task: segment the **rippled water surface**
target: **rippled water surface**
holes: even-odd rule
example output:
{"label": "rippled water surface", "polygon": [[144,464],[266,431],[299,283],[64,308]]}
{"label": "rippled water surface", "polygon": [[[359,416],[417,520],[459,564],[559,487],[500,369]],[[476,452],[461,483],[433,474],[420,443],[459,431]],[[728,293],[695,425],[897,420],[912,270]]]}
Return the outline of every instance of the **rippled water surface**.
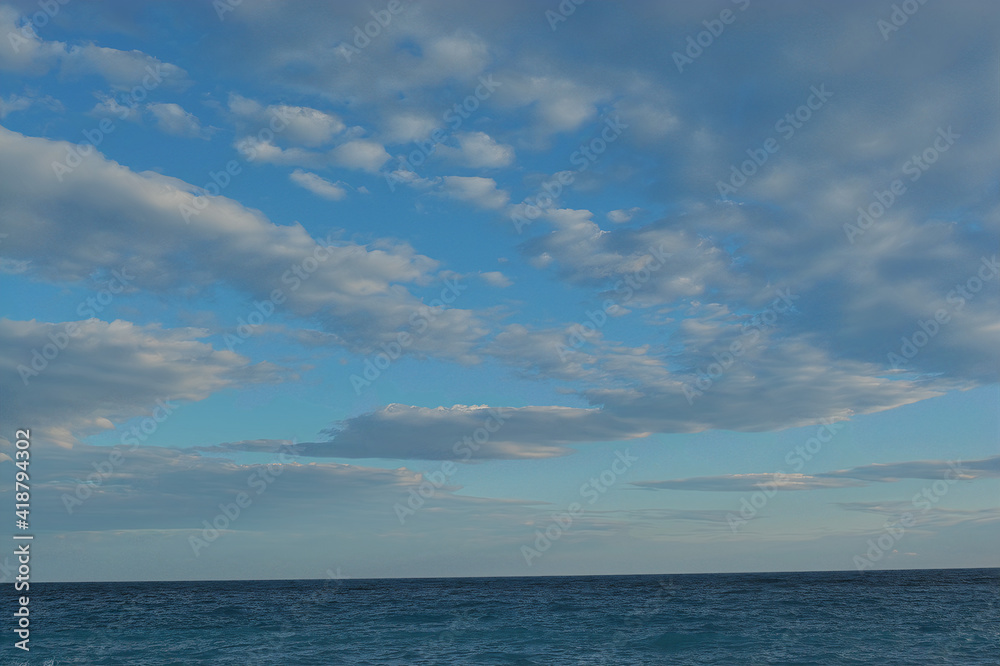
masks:
{"label": "rippled water surface", "polygon": [[[32,584],[32,664],[492,664],[1000,664],[1000,569],[922,571],[454,579]],[[7,647],[5,663],[25,663]]]}

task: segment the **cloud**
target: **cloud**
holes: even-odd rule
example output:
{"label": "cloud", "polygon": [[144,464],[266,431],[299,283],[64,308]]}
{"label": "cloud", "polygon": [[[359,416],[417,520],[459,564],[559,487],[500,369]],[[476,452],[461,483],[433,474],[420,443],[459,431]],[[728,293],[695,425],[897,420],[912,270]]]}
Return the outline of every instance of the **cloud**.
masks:
{"label": "cloud", "polygon": [[41,39],[34,30],[30,20],[22,16],[15,8],[8,5],[1,5],[0,10],[0,32],[6,37],[0,47],[0,70],[30,75],[43,75],[66,53],[66,45],[60,42],[47,42]]}
{"label": "cloud", "polygon": [[860,486],[865,484],[849,479],[830,479],[800,474],[784,474],[777,478],[775,474],[756,474],[750,473],[708,477],[702,477],[657,481],[644,481],[632,482],[632,485],[643,488],[663,490],[722,491],[745,492],[760,490],[762,485],[780,490],[811,490]]}
{"label": "cloud", "polygon": [[[238,464],[226,458],[204,456],[157,446],[117,446],[117,456],[112,459],[113,448],[81,444],[71,450],[48,450],[44,470],[40,466],[34,479],[40,497],[32,509],[45,517],[50,528],[72,531],[99,529],[163,529],[186,530],[177,540],[190,553],[188,534],[200,536],[203,520],[211,521],[219,511],[219,503],[231,502],[238,492],[245,492],[254,500],[231,526],[233,530],[280,529],[289,522],[279,515],[304,501],[318,502],[323,506],[312,515],[319,522],[339,514],[345,524],[375,519],[382,529],[400,527],[392,510],[393,502],[405,501],[409,488],[418,486],[423,479],[421,473],[401,468],[392,470],[331,463],[302,464],[288,456],[257,464]],[[452,495],[453,487],[438,488],[436,502],[446,505],[464,502]],[[168,502],[172,510],[160,510]],[[266,492],[266,502],[257,499]],[[96,476],[98,482],[86,482]],[[95,476],[95,469],[105,472]]]}
{"label": "cloud", "polygon": [[878,463],[831,472],[821,475],[830,478],[848,478],[861,480],[870,483],[880,483],[895,482],[905,479],[914,479],[935,480],[947,478],[963,481],[984,478],[1000,478],[1000,455],[969,461],[960,460],[956,461],[926,460],[890,463]]}
{"label": "cloud", "polygon": [[743,279],[731,269],[732,256],[705,237],[681,228],[671,220],[636,228],[604,230],[593,220],[593,212],[586,210],[554,209],[545,212],[541,218],[550,223],[552,230],[548,234],[530,239],[522,245],[522,252],[531,259],[545,257],[556,266],[561,277],[572,283],[594,286],[606,285],[613,286],[626,277],[633,277],[647,265],[659,266],[638,289],[634,289],[634,303],[669,304],[682,299],[702,296],[708,289],[725,288],[729,294],[745,297],[741,290]]}
{"label": "cloud", "polygon": [[597,105],[610,97],[609,91],[602,85],[584,83],[567,76],[530,74],[525,71],[503,77],[504,87],[497,93],[498,103],[518,108],[528,107],[532,110],[534,124],[524,132],[524,140],[529,147],[538,148],[546,145],[549,135],[577,130],[586,123],[597,119]]}
{"label": "cloud", "polygon": [[[571,382],[563,391],[579,396],[615,418],[625,429],[652,432],[697,432],[709,429],[764,431],[815,424],[824,419],[842,420],[857,414],[881,411],[942,394],[948,385],[878,377],[878,370],[870,365],[842,360],[836,363],[822,350],[802,339],[782,337],[779,343],[766,328],[736,326],[715,343],[713,338],[683,360],[675,353],[667,356],[652,345],[632,347],[607,339],[600,327],[614,318],[614,311],[581,309],[579,322],[563,328],[534,329],[518,324],[507,325],[486,347],[485,353],[522,370],[522,377]],[[741,352],[708,384],[706,367],[717,373],[715,355],[728,354],[734,341],[742,343]],[[679,366],[694,362],[691,370]]]}
{"label": "cloud", "polygon": [[185,70],[136,50],[124,51],[90,44],[72,45],[57,41],[47,41],[38,36],[30,19],[8,5],[2,5],[0,9],[0,33],[6,36],[0,48],[0,69],[31,76],[43,75],[61,63],[61,75],[73,77],[95,74],[101,76],[117,89],[124,90],[144,83],[148,91],[162,84],[180,89],[190,84]]}
{"label": "cloud", "polygon": [[180,410],[185,402],[198,402],[223,389],[251,384],[280,382],[293,376],[269,362],[253,364],[246,358],[227,350],[216,350],[200,340],[208,331],[190,328],[165,329],[157,325],[140,326],[126,321],[103,322],[97,319],[60,323],[0,319],[0,367],[3,371],[2,389],[7,396],[3,416],[4,432],[12,432],[19,424],[30,423],[38,436],[37,441],[69,448],[81,437],[113,428],[113,424],[149,414],[159,400],[171,402]]}
{"label": "cloud", "polygon": [[227,442],[211,445],[203,445],[191,447],[191,451],[217,453],[249,452],[270,453],[278,453],[293,450],[297,443],[292,440],[280,439],[257,439],[253,440],[244,440],[233,442]]}
{"label": "cloud", "polygon": [[613,223],[620,224],[628,222],[638,213],[643,210],[638,207],[633,207],[628,209],[624,209],[612,210],[607,214],[607,218]]}
{"label": "cloud", "polygon": [[514,150],[511,146],[499,144],[484,132],[464,132],[455,134],[459,147],[455,148],[445,145],[439,146],[435,149],[443,158],[460,165],[472,168],[497,168],[511,165],[514,161],[515,155]]}
{"label": "cloud", "polygon": [[234,120],[243,132],[255,134],[261,129],[269,126],[274,118],[280,119],[280,138],[293,144],[313,148],[329,143],[337,135],[346,129],[344,122],[337,116],[314,108],[279,104],[265,105],[231,92],[228,102],[228,108]]}
{"label": "cloud", "polygon": [[157,124],[157,128],[168,134],[181,137],[191,138],[202,137],[203,133],[199,119],[175,103],[156,103],[147,105],[147,109],[153,114]]}
{"label": "cloud", "polygon": [[[319,168],[333,166],[376,173],[390,157],[382,144],[370,139],[357,138],[364,131],[359,127],[348,129],[340,117],[314,108],[276,104],[266,106],[232,92],[229,97],[228,108],[238,134],[243,136],[233,143],[241,152],[252,155],[256,162]],[[324,150],[315,150],[333,142],[339,144]],[[265,129],[270,133],[265,139],[261,134]]]}
{"label": "cloud", "polygon": [[185,70],[169,63],[165,63],[138,50],[124,51],[89,44],[70,47],[63,58],[63,72],[68,75],[79,76],[89,74],[99,74],[116,88],[124,90],[143,84],[148,90],[161,84],[176,87],[185,87],[190,84]]}
{"label": "cloud", "polygon": [[498,189],[495,179],[474,176],[470,177],[460,176],[446,176],[442,179],[443,183],[442,190],[445,195],[454,199],[471,203],[479,207],[489,209],[500,209],[507,203],[509,196],[507,192]]}
{"label": "cloud", "polygon": [[342,167],[361,170],[371,173],[375,173],[390,159],[390,155],[386,152],[382,144],[369,140],[357,139],[336,147],[331,152],[332,163]]}
{"label": "cloud", "polygon": [[91,110],[88,115],[100,118],[109,118],[131,122],[138,123],[142,121],[142,105],[134,102],[121,103],[112,96],[104,94],[98,93],[95,95],[99,100]]}
{"label": "cloud", "polygon": [[347,193],[340,182],[334,183],[326,180],[314,173],[304,171],[300,169],[297,169],[289,176],[291,181],[315,194],[320,197],[335,201],[343,199]]}
{"label": "cloud", "polygon": [[329,154],[308,150],[298,147],[283,148],[276,144],[273,139],[265,139],[255,136],[248,136],[237,139],[233,145],[240,153],[248,156],[254,163],[261,164],[265,163],[288,166],[305,166],[311,168],[322,168],[327,166],[331,163]]}
{"label": "cloud", "polygon": [[936,480],[949,479],[964,481],[986,478],[1000,478],[1000,455],[971,461],[936,461],[930,460],[889,463],[879,463],[842,470],[811,475],[776,473],[754,473],[653,481],[638,481],[631,484],[643,488],[669,490],[718,491],[744,492],[758,490],[763,485],[781,490],[809,490],[863,486],[873,483],[890,483],[908,479]]}
{"label": "cloud", "polygon": [[[738,69],[723,69],[720,60],[698,59],[701,76],[674,76],[648,64],[670,60],[667,52],[624,48],[630,43],[661,44],[663,31],[703,20],[693,8],[644,5],[633,14],[581,13],[572,19],[582,34],[603,34],[591,68],[553,41],[507,36],[527,5],[512,4],[472,14],[437,5],[407,13],[348,67],[334,49],[350,37],[358,15],[337,9],[319,26],[307,14],[259,6],[239,17],[241,30],[219,35],[214,45],[242,55],[233,70],[337,109],[346,119],[316,108],[261,104],[236,95],[229,99],[233,120],[252,135],[279,110],[298,119],[288,131],[258,145],[261,160],[319,170],[333,164],[374,172],[387,164],[383,142],[421,137],[455,103],[473,94],[486,70],[501,84],[455,132],[455,141],[488,166],[506,158],[493,136],[515,145],[521,161],[559,134],[571,148],[590,137],[588,124],[611,111],[631,126],[622,138],[625,161],[609,152],[563,195],[567,207],[549,211],[536,221],[521,251],[525,259],[579,297],[579,316],[563,323],[526,321],[500,329],[484,346],[521,376],[569,383],[559,389],[625,420],[629,429],[688,432],[712,426],[748,430],[787,427],[885,409],[996,380],[996,290],[984,290],[952,311],[947,296],[978,269],[982,247],[995,247],[1000,210],[987,196],[996,160],[987,147],[997,130],[982,111],[989,107],[989,66],[975,57],[961,80],[917,63],[951,62],[955,51],[939,35],[959,35],[979,6],[906,29],[927,47],[918,52],[898,39],[889,50],[876,30],[854,39],[859,21],[870,22],[870,11],[858,5],[830,16],[830,33],[845,39],[817,42],[814,30],[802,28],[800,9],[777,8],[768,15],[788,39],[760,50],[758,31],[732,33],[733,47],[755,55]],[[438,263],[396,246],[388,254],[419,267],[361,282],[385,297],[371,323],[348,331],[342,321],[371,314],[373,306],[332,289],[319,274],[299,291],[291,308],[356,350],[393,336],[420,299],[408,297],[431,278]],[[932,139],[938,127],[952,126],[964,137],[855,244],[844,238],[843,226]],[[756,145],[745,137],[767,138],[780,118],[824,82],[836,95],[733,195],[721,197],[716,186]],[[221,277],[260,298],[279,276],[275,248],[311,249],[306,234],[288,231],[288,237],[248,235],[252,249],[238,259],[262,264],[267,281],[199,251],[193,261],[197,285]],[[799,295],[793,311],[767,331],[691,406],[683,394],[743,333],[780,286]],[[424,173],[410,183],[492,211],[508,202],[508,172],[493,179]],[[571,197],[614,192],[613,225],[637,208],[668,212],[649,224],[603,228]],[[940,308],[949,308],[950,323],[902,369],[890,367],[886,356]],[[458,337],[464,359],[478,357],[487,325],[469,312],[451,314],[469,335],[441,332],[441,344],[421,339],[422,351],[445,353]],[[621,305],[620,317],[574,347],[567,343],[609,297]],[[749,90],[745,73],[767,60],[783,73]],[[644,268],[653,249],[667,258],[638,288],[626,287]],[[226,239],[210,244],[217,254],[240,243],[217,219],[207,225]],[[16,265],[36,276],[60,274],[48,260]],[[212,202],[240,220],[253,213],[222,198]],[[186,192],[184,184],[142,175],[153,184]],[[37,211],[15,203],[14,212],[25,223]],[[103,249],[87,243],[79,255],[101,256]],[[163,252],[151,248],[152,265],[160,269]],[[629,27],[627,44],[609,26]],[[81,260],[72,272],[80,276],[94,262]],[[529,35],[543,35],[549,27],[540,20]],[[375,128],[345,127],[352,122],[374,123]],[[986,48],[985,27],[974,48]],[[168,238],[165,244],[180,252],[185,247]]]}
{"label": "cloud", "polygon": [[[60,182],[51,165],[63,161],[71,147],[68,143],[28,137],[0,128],[0,199],[9,200],[1,226],[8,236],[0,247],[0,256],[29,262],[31,276],[51,281],[85,281],[97,270],[111,271],[128,263],[136,275],[134,287],[155,293],[203,291],[221,280],[247,295],[247,307],[281,289],[286,299],[280,308],[289,314],[319,322],[355,350],[366,352],[410,327],[411,318],[425,306],[404,285],[419,288],[432,283],[438,263],[400,242],[378,241],[373,247],[331,240],[320,245],[300,225],[276,226],[259,213],[223,196],[195,200],[197,189],[185,182],[151,172],[135,173],[94,152]],[[406,352],[472,360],[471,347],[486,331],[473,311],[454,308],[443,310]],[[294,276],[293,269],[309,258],[317,261],[317,268],[305,280]],[[47,238],[73,239],[56,246]],[[183,205],[187,207],[190,223],[185,221]]]}
{"label": "cloud", "polygon": [[[929,529],[950,527],[964,524],[992,526],[1000,520],[1000,508],[993,507],[978,509],[956,509],[934,506],[925,512],[916,512],[913,502],[862,502],[838,502],[837,506],[847,511],[875,514],[897,522],[905,513],[916,514],[917,518],[912,532],[925,532]],[[876,531],[885,530],[884,525]]]}
{"label": "cloud", "polygon": [[511,286],[513,282],[499,271],[479,272],[479,277],[492,286],[501,288],[505,288]]}
{"label": "cloud", "polygon": [[4,118],[10,113],[24,110],[30,107],[32,103],[32,99],[22,96],[11,94],[5,99],[0,96],[0,119]]}
{"label": "cloud", "polygon": [[392,115],[384,123],[383,132],[388,143],[406,143],[426,138],[433,130],[439,126],[440,121],[432,116],[418,113],[401,113]]}
{"label": "cloud", "polygon": [[484,40],[468,31],[460,31],[453,34],[432,39],[425,46],[423,61],[421,65],[421,71],[439,80],[453,77],[458,78],[470,78],[483,71],[489,59],[488,46]]}
{"label": "cloud", "polygon": [[552,407],[491,408],[483,406],[463,406],[428,408],[391,404],[374,412],[344,420],[325,433],[331,437],[328,441],[298,444],[300,455],[317,457],[445,460],[532,459],[566,455],[572,451],[566,446],[577,443],[643,437],[650,433],[631,431],[612,416],[599,410]]}

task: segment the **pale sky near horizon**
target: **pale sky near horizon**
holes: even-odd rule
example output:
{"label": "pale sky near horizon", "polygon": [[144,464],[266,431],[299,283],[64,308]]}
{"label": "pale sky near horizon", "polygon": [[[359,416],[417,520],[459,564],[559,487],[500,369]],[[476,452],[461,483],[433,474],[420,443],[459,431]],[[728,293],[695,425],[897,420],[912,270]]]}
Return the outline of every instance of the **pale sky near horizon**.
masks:
{"label": "pale sky near horizon", "polygon": [[122,580],[598,574],[999,566],[1000,185],[997,48],[1000,11],[993,2],[561,2],[148,2],[0,2],[0,493],[12,507],[16,429],[30,428],[32,565],[38,580]]}

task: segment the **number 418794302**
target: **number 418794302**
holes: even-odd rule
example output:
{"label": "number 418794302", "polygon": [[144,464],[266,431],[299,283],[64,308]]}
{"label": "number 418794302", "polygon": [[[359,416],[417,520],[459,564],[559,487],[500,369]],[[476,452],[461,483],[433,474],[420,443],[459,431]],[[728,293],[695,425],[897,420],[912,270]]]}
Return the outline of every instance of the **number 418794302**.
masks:
{"label": "number 418794302", "polygon": [[16,515],[20,521],[27,522],[29,511],[29,502],[30,498],[28,480],[29,482],[28,468],[30,457],[29,449],[30,445],[30,431],[26,429],[16,431],[16,443],[15,464],[18,469],[15,476],[16,486],[15,485]]}

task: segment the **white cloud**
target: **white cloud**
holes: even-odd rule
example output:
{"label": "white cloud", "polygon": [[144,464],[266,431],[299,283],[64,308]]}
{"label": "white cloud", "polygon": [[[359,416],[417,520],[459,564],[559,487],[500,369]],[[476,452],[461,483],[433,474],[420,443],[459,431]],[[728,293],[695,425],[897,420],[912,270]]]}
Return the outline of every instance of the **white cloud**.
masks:
{"label": "white cloud", "polygon": [[[233,144],[242,153],[250,156],[257,162],[319,169],[330,165],[375,172],[390,158],[382,145],[370,140],[356,138],[362,128],[347,129],[340,117],[314,108],[279,104],[265,106],[256,101],[231,92],[228,102],[229,115],[236,126],[238,138]],[[341,143],[329,149],[315,150],[336,141]],[[270,134],[266,137],[262,135],[265,130]]]}
{"label": "white cloud", "polygon": [[458,149],[447,146],[439,146],[435,149],[446,159],[460,165],[472,168],[495,168],[508,166],[512,164],[515,158],[514,149],[508,145],[501,145],[485,133],[481,132],[457,133],[456,138],[459,144]]}
{"label": "white cloud", "polygon": [[428,114],[408,113],[391,115],[386,122],[383,131],[387,143],[406,143],[426,138],[434,129],[440,126],[441,121]]}
{"label": "white cloud", "polygon": [[11,94],[5,99],[0,96],[0,119],[4,118],[10,113],[24,110],[30,107],[32,103],[32,99],[22,96]]}
{"label": "white cloud", "polygon": [[41,39],[34,30],[29,18],[23,17],[15,8],[8,5],[0,5],[0,34],[4,35],[0,48],[0,69],[30,75],[42,75],[49,71],[66,52],[66,44],[59,42],[47,42]]}
{"label": "white cloud", "polygon": [[629,221],[638,213],[642,211],[642,209],[638,207],[633,207],[628,209],[623,209],[613,210],[608,213],[607,216],[610,221],[617,224],[625,223]]}
{"label": "white cloud", "polygon": [[304,166],[312,168],[321,168],[329,164],[329,158],[326,154],[297,147],[282,148],[269,139],[265,140],[255,136],[247,136],[237,140],[234,145],[240,153],[257,163],[267,163],[286,166]]}
{"label": "white cloud", "polygon": [[915,461],[871,464],[846,470],[808,475],[796,473],[753,473],[652,481],[635,481],[632,485],[645,488],[671,490],[747,492],[759,490],[763,486],[780,490],[811,490],[863,486],[873,483],[890,483],[908,479],[968,481],[981,478],[1000,478],[1000,455],[989,458],[970,461]]}
{"label": "white cloud", "polygon": [[337,135],[345,130],[345,123],[337,116],[314,108],[279,104],[274,104],[266,106],[231,92],[228,103],[229,109],[242,130],[254,134],[261,129],[271,126],[272,119],[277,118],[277,126],[282,129],[276,134],[283,140],[293,144],[313,148],[329,143]]}
{"label": "white cloud", "polygon": [[28,75],[43,75],[60,63],[62,75],[76,77],[89,74],[99,74],[115,87],[122,90],[141,85],[150,90],[162,84],[175,87],[184,87],[190,83],[184,70],[172,64],[163,62],[137,50],[125,51],[88,44],[70,46],[60,41],[45,41],[36,33],[29,18],[21,16],[17,10],[4,4],[0,9],[0,33],[5,36],[0,47],[0,69]]}
{"label": "white cloud", "polygon": [[331,151],[331,158],[333,163],[342,167],[366,171],[372,173],[376,173],[382,165],[390,159],[390,155],[386,151],[382,144],[369,140],[358,139],[339,145]]}
{"label": "white cloud", "polygon": [[508,202],[509,196],[507,192],[498,189],[495,179],[480,177],[446,176],[442,178],[444,194],[454,199],[471,203],[482,208],[491,209],[500,209]]}
{"label": "white cloud", "polygon": [[132,102],[122,103],[111,95],[97,94],[98,101],[88,114],[99,118],[110,118],[137,123],[141,122],[143,105]]}
{"label": "white cloud", "polygon": [[[422,304],[405,286],[430,284],[438,262],[414,252],[407,244],[381,240],[372,248],[351,243],[337,243],[322,250],[301,226],[275,226],[261,214],[223,196],[203,199],[201,212],[189,213],[190,223],[185,221],[182,205],[194,212],[195,186],[151,172],[137,173],[108,160],[95,151],[60,182],[51,165],[65,160],[69,143],[28,137],[0,128],[0,199],[11,201],[3,217],[3,231],[9,235],[0,246],[0,257],[31,261],[31,275],[53,281],[84,281],[98,269],[112,270],[128,263],[135,266],[135,286],[158,293],[178,289],[197,291],[222,280],[253,299],[265,299],[278,287],[288,290],[288,301],[283,306],[290,314],[317,320],[356,350],[370,350],[402,330]],[[419,354],[433,352],[470,361],[472,344],[486,332],[473,311],[451,308],[443,311],[407,351]],[[308,257],[325,257],[314,273],[292,292],[282,276]],[[73,238],[74,242],[53,245],[48,238]]]}
{"label": "white cloud", "polygon": [[162,84],[182,87],[189,84],[186,71],[169,63],[165,63],[138,50],[124,51],[89,44],[82,46],[71,46],[63,57],[63,70],[66,74],[78,76],[88,74],[97,74],[103,77],[116,88],[127,89],[143,84],[147,91]]}
{"label": "white cloud", "polygon": [[[227,350],[219,351],[200,341],[208,332],[193,328],[164,329],[157,325],[141,326],[125,321],[104,322],[96,319],[74,322],[73,335],[67,335],[67,324],[0,319],[0,363],[6,400],[3,415],[4,433],[9,433],[21,423],[30,423],[38,436],[36,441],[70,447],[78,438],[112,428],[114,423],[149,414],[159,400],[175,401],[178,409],[186,402],[199,401],[222,389],[262,382],[277,382],[289,375],[270,363],[251,364],[246,358]],[[63,347],[53,358],[45,347]]]}
{"label": "white cloud", "polygon": [[[983,201],[993,166],[996,128],[981,115],[988,104],[987,66],[973,62],[968,76],[958,79],[913,63],[950,60],[954,48],[936,35],[957,35],[979,8],[906,27],[928,47],[885,49],[877,30],[848,50],[839,39],[817,44],[809,30],[795,30],[797,12],[775,11],[774,20],[790,28],[779,50],[754,51],[754,57],[774,59],[783,75],[755,90],[745,88],[742,74],[699,59],[706,76],[668,76],[643,64],[645,56],[605,39],[594,67],[584,67],[546,40],[512,52],[501,28],[517,24],[521,5],[470,14],[433,6],[408,14],[348,68],[332,51],[331,23],[349,35],[357,17],[332,10],[330,24],[314,25],[301,13],[261,9],[240,19],[246,31],[218,36],[228,45],[260,45],[233,66],[363,117],[386,118],[379,141],[420,137],[451,104],[474,92],[481,72],[491,70],[502,85],[455,136],[470,148],[469,164],[500,165],[506,158],[490,134],[517,145],[520,156],[560,132],[580,132],[606,111],[618,112],[631,129],[624,139],[642,158],[595,187],[626,181],[629,172],[655,202],[650,209],[669,203],[670,217],[641,227],[601,229],[587,210],[552,210],[537,222],[522,250],[530,263],[571,285],[592,290],[594,299],[581,305],[581,314],[605,297],[621,297],[614,285],[638,272],[651,248],[662,248],[668,260],[627,302],[637,324],[652,326],[664,348],[615,345],[606,331],[577,354],[587,362],[551,362],[539,352],[507,353],[528,341],[555,343],[569,335],[569,326],[504,328],[494,351],[525,373],[587,383],[577,389],[595,403],[636,417],[665,412],[663,428],[780,427],[822,414],[882,409],[996,377],[996,293],[984,290],[909,364],[910,374],[886,372],[886,353],[946,301],[950,288],[976,270],[982,246],[993,246],[1000,216]],[[684,420],[675,401],[680,387],[716,350],[723,350],[779,283],[800,293],[797,316],[784,319],[747,366],[734,368]],[[332,163],[372,171],[385,167],[384,147],[328,149],[326,143],[361,140],[325,111],[302,111],[300,136],[259,145],[261,160],[319,169]],[[925,147],[937,126],[951,124],[967,135],[858,244],[845,244],[841,225],[899,170],[900,162]],[[837,96],[770,160],[731,202],[716,202],[715,182],[754,145],[745,139],[756,130],[763,139],[782,115],[800,103],[817,76],[826,77]],[[494,179],[410,175],[410,183],[492,210],[508,199]],[[650,9],[638,23],[634,14],[609,16],[616,26],[632,23],[642,44],[682,21],[699,22],[696,10],[680,7]],[[832,16],[831,33],[844,37],[870,16],[858,7]],[[234,116],[267,119],[268,107],[237,97],[229,102]],[[879,85],[856,89],[857,73],[877,53],[884,70],[865,70]],[[768,407],[755,394],[764,382],[772,396],[790,397],[793,407]],[[732,105],[704,100],[756,105],[734,129]],[[497,134],[497,114],[514,109],[512,124]],[[621,224],[633,209],[609,213],[610,222]],[[385,294],[394,282],[387,278],[371,287]],[[323,289],[307,298],[317,313]],[[732,38],[754,40],[753,30]],[[949,93],[927,97],[929,87]]]}
{"label": "white cloud", "polygon": [[853,487],[866,485],[853,479],[831,479],[795,473],[776,475],[772,473],[749,473],[710,477],[702,477],[657,481],[642,481],[632,482],[631,485],[643,488],[666,490],[751,492],[758,491],[763,487],[776,490],[810,490]]}
{"label": "white cloud", "polygon": [[514,283],[500,271],[479,272],[480,277],[486,282],[492,286],[501,288],[505,288],[510,286]]}
{"label": "white cloud", "polygon": [[605,88],[582,83],[568,77],[519,73],[503,77],[504,85],[497,93],[498,103],[515,107],[530,107],[534,115],[534,125],[525,134],[525,140],[533,147],[545,146],[550,134],[575,131],[586,123],[597,119],[597,105],[611,96]]}
{"label": "white cloud", "polygon": [[424,45],[424,57],[421,66],[422,71],[438,80],[454,77],[459,79],[473,77],[483,71],[489,59],[487,44],[480,37],[468,32],[462,32],[437,38]]}
{"label": "white cloud", "polygon": [[172,103],[157,103],[147,105],[147,109],[153,114],[157,124],[157,128],[164,132],[175,136],[192,138],[203,136],[201,125],[197,117],[183,109],[180,105]]}
{"label": "white cloud", "polygon": [[304,171],[300,169],[296,169],[290,176],[290,180],[300,186],[319,196],[330,200],[337,201],[343,199],[347,193],[341,183],[334,183],[326,180],[314,173]]}

